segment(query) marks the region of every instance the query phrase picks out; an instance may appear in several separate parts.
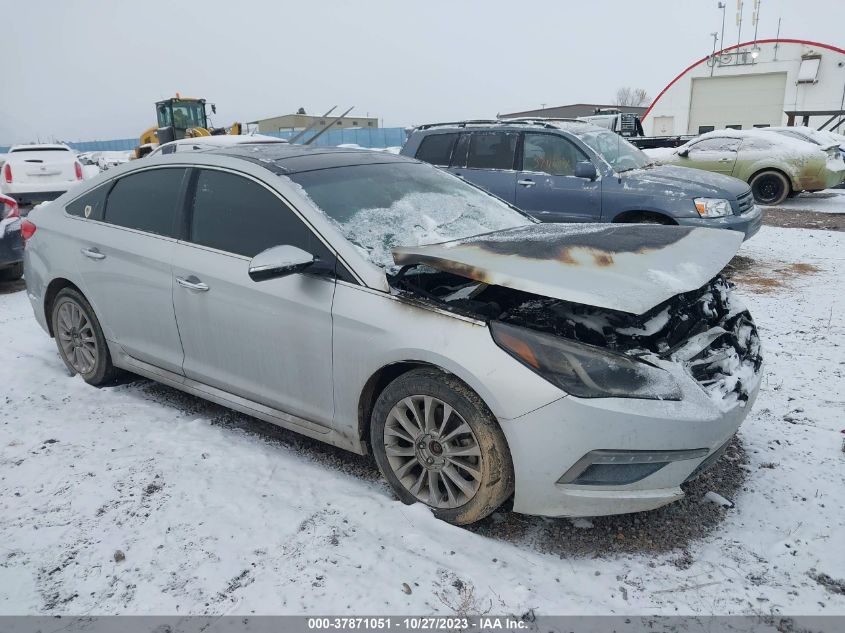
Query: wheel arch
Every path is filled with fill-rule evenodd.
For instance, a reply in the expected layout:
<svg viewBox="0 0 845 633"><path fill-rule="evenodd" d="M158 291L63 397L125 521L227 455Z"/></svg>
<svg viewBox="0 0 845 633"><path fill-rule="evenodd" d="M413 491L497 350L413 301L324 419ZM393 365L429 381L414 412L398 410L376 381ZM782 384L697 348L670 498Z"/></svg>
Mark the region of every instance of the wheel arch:
<svg viewBox="0 0 845 633"><path fill-rule="evenodd" d="M480 401L494 419L498 419L483 395L466 380L459 375L433 362L407 359L409 360L395 361L383 366L374 372L365 383L360 395L358 403L357 438L361 446L366 446L368 452L372 452L369 443L369 432L373 410L378 397L390 383L405 374L417 369L432 369L453 377L465 385Z"/></svg>
<svg viewBox="0 0 845 633"><path fill-rule="evenodd" d="M51 314L54 301L59 292L66 288L70 288L78 292L84 297L85 295L77 285L65 278L61 277L52 280L48 285L44 295L43 309L49 334L53 338L55 335L53 328Z"/></svg>
<svg viewBox="0 0 845 633"><path fill-rule="evenodd" d="M654 220L666 225L677 225L676 219L662 212L650 210L627 210L616 215L611 221L613 223L636 223L645 220Z"/></svg>
<svg viewBox="0 0 845 633"><path fill-rule="evenodd" d="M795 180L792 175L785 170L779 167L765 166L767 167L761 167L755 170L749 177L747 181L750 186L754 179L761 174L768 172L774 172L783 176L789 184L790 191L796 191Z"/></svg>

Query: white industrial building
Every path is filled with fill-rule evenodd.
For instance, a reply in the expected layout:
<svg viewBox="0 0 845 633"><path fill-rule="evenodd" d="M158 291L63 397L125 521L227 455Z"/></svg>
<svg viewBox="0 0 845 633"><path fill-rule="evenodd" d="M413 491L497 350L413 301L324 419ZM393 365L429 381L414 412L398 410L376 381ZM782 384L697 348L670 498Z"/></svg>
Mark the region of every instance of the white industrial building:
<svg viewBox="0 0 845 633"><path fill-rule="evenodd" d="M845 131L845 50L823 43L791 39L766 39L736 45L719 51L692 64L676 77L660 92L641 119L646 136L662 136L696 134L723 128L748 129L759 127L795 124L830 129L838 125L838 131Z"/></svg>

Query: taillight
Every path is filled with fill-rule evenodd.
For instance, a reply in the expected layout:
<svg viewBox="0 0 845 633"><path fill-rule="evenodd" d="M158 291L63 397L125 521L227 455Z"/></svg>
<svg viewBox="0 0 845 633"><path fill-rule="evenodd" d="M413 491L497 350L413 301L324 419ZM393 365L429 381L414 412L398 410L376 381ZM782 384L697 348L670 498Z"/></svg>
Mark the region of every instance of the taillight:
<svg viewBox="0 0 845 633"><path fill-rule="evenodd" d="M20 216L18 204L14 199L2 197L4 198L0 198L0 215L0 219L19 218Z"/></svg>
<svg viewBox="0 0 845 633"><path fill-rule="evenodd" d="M36 225L26 218L24 218L21 223L21 233L24 243L25 243L33 236L36 231Z"/></svg>
<svg viewBox="0 0 845 633"><path fill-rule="evenodd" d="M12 183L13 181L11 166L9 163L6 163L3 170L4 176L6 183Z"/></svg>
<svg viewBox="0 0 845 633"><path fill-rule="evenodd" d="M77 180L82 180L83 178L83 172L81 164L79 162L75 162L74 165L75 168L75 172Z"/></svg>

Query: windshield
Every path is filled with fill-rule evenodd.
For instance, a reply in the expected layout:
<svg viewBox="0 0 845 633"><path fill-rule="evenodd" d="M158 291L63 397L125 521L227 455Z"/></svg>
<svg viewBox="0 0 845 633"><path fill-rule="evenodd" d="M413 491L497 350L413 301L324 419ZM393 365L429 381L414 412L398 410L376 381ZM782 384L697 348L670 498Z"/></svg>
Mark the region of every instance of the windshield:
<svg viewBox="0 0 845 633"><path fill-rule="evenodd" d="M180 129L186 129L194 127L206 127L206 121L204 103L193 101L176 101L175 99L169 107L166 103L159 105L158 112L158 121L159 127L166 127L173 126Z"/></svg>
<svg viewBox="0 0 845 633"><path fill-rule="evenodd" d="M576 135L598 154L617 172L621 172L646 167L652 163L647 155L614 132L602 130L590 131L580 132Z"/></svg>
<svg viewBox="0 0 845 633"><path fill-rule="evenodd" d="M456 178L428 165L418 163L392 162L388 163L339 167L291 174L289 178L300 185L316 206L330 218L349 241L358 246L373 263L387 269L395 268L391 250L398 246L414 246L459 239L487 232L531 224L532 220L496 198Z"/></svg>

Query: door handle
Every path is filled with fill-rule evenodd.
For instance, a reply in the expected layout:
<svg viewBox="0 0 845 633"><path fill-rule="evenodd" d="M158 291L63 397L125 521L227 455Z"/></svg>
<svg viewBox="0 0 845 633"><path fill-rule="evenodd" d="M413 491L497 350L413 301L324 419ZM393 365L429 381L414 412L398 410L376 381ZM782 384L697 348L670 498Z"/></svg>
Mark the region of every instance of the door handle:
<svg viewBox="0 0 845 633"><path fill-rule="evenodd" d="M204 292L209 290L209 286L193 276L186 279L180 277L176 277L176 282L181 286L193 290L200 291Z"/></svg>
<svg viewBox="0 0 845 633"><path fill-rule="evenodd" d="M518 179L517 184L522 185L520 186L530 187L534 186L536 184L533 180L529 179L522 179L524 180L519 180Z"/></svg>
<svg viewBox="0 0 845 633"><path fill-rule="evenodd" d="M720 157L719 162L729 162L733 159L727 158L721 158Z"/></svg>
<svg viewBox="0 0 845 633"><path fill-rule="evenodd" d="M100 260L105 259L106 255L101 253L97 248L93 247L86 249L81 249L81 253L85 256L91 259L96 260Z"/></svg>

